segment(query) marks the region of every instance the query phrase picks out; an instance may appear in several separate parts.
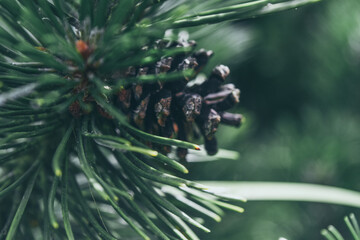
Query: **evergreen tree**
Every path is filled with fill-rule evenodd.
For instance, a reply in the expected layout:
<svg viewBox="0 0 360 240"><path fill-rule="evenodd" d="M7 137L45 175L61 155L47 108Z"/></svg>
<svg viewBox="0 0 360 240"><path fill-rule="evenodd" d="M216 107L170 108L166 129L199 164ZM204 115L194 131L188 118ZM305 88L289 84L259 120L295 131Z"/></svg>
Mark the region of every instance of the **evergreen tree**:
<svg viewBox="0 0 360 240"><path fill-rule="evenodd" d="M0 134L0 215L1 239L123 239L132 237L136 233L145 239L197 239L193 227L209 232L208 228L196 218L205 216L219 222L224 208L242 212L242 208L236 205L244 200L226 197L208 191L201 185L183 178L188 171L184 165L188 148L198 150L199 146L190 142L203 135L206 151L210 156L217 152L215 133L219 123L240 126L242 115L227 112L238 100L239 91L231 84L223 84L230 70L224 65L217 65L207 79L196 77L212 55L211 51L201 49L184 34L176 35L171 33L171 29L182 29L233 20L243 20L301 6L318 0L281 1L277 0L237 1L165 1L67 0L63 1L55 0L1 0L0 5ZM170 157L171 146L177 147L177 157Z"/></svg>

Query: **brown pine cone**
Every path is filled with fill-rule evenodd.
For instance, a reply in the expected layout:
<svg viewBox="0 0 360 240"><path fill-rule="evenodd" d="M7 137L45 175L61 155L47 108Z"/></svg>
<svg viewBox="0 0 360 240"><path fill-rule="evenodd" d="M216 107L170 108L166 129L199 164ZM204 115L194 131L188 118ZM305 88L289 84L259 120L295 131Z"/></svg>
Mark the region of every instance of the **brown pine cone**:
<svg viewBox="0 0 360 240"><path fill-rule="evenodd" d="M217 154L218 148L215 134L220 123L240 127L243 115L225 112L239 102L240 90L236 88L233 84L223 84L230 73L229 67L222 65L216 66L209 77L199 84L187 84L194 79L207 63L213 52L201 49L189 55L181 54L173 58L169 57L165 57L151 66L130 67L125 74L128 77L142 76L148 74L163 74L175 72L179 72L190 69L195 71L192 78L184 77L181 79L164 83L159 82L142 84L134 84L120 91L117 96L118 107L128 116L132 124L140 129L150 133L166 137L174 137L184 141L189 141L190 136L196 135L195 129L198 129L204 138L205 149L209 155ZM196 44L195 41L176 41L158 40L153 47L157 49L169 49L179 47L189 47L193 48ZM169 147L152 145L152 147L165 154L172 150ZM185 159L187 154L187 149L177 148L177 154L180 159Z"/></svg>

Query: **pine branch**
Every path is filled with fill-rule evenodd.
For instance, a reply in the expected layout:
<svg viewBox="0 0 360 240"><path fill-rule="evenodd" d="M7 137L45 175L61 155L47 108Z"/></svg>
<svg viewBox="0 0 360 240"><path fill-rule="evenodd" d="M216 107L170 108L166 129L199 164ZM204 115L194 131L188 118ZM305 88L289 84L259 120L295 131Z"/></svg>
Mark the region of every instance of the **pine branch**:
<svg viewBox="0 0 360 240"><path fill-rule="evenodd" d="M233 84L223 84L230 71L224 64L216 66L205 82L191 86L186 84L197 77L212 55L212 51L195 50L196 43L192 40L164 36L167 29L204 25L229 20L240 20L300 6L314 1L289 1L267 5L268 0L260 0L226 6L214 1L211 9L206 9L194 15L189 13L184 6L165 8L175 1L152 1L36 0L2 0L0 4L0 144L0 200L1 210L8 212L8 217L0 218L0 225L4 226L1 236L7 239L20 238L24 235L41 232L41 237L47 239L51 236L61 239L120 239L129 228L144 239L198 239L191 227L210 232L206 225L197 221L198 216L220 221L222 213L221 208L242 212L242 207L230 204L229 200L237 204L243 202L207 192L201 184L179 177L175 172L188 173L185 161L188 149L200 150L193 136L203 136L205 152L213 156L218 150L215 133L220 123L236 126L240 126L243 120L242 115L226 112L239 101L240 92ZM26 206L37 207L37 217L26 213ZM167 156L173 147L177 148L177 158L171 158ZM29 221L39 223L37 229L44 228L40 231L32 231ZM194 3L188 0L185 4L190 10ZM197 214L187 213L193 208ZM23 199L18 195L24 192ZM103 210L104 205L110 212ZM22 186L27 181L27 187Z"/></svg>

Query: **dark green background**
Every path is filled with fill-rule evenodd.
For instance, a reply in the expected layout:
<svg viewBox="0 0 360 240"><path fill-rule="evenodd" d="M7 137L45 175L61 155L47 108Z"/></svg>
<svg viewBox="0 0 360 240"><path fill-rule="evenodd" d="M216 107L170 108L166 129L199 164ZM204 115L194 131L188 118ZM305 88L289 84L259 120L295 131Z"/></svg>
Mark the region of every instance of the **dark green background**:
<svg viewBox="0 0 360 240"><path fill-rule="evenodd" d="M258 181L277 181L325 184L360 191L360 114L359 109L360 71L360 1L356 0L337 1L333 0L249 21L236 23L230 26L222 25L209 28L212 34L208 35L202 34L205 30L194 31L193 35L199 42L199 46L215 50L215 57L209 62L209 69L220 62L231 67L231 80L241 89L241 103L234 111L244 113L248 121L238 130L221 126L218 136L221 147L239 151L242 157L237 161L225 161L189 164L192 179L211 180ZM332 223L347 235L343 217L352 211L360 217L360 211L353 208L322 204L277 202L249 202L244 205L246 212L242 214L229 213L220 224L210 223L213 233L201 235L201 239L253 239L268 240L283 237L294 240L307 239L321 239L320 230Z"/></svg>

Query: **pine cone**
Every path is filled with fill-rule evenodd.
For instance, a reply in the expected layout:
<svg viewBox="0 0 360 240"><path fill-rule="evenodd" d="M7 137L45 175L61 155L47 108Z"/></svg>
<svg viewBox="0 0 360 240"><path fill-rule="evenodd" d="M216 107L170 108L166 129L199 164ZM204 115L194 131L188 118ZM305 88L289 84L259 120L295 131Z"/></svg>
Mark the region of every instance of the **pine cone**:
<svg viewBox="0 0 360 240"><path fill-rule="evenodd" d="M220 123L240 127L242 119L242 115L225 112L239 102L240 90L236 88L233 84L227 84L223 85L230 72L229 67L222 65L216 66L209 77L200 83L195 80L197 75L207 63L213 52L202 49L198 51L193 51L188 55L183 54L179 55L174 58L168 57L164 57L153 65L136 67L130 67L125 74L126 77L139 77L148 74L161 74L193 70L193 73L190 78L186 76L174 81L163 83L159 81L148 84L132 84L123 89L118 92L116 101L119 108L126 114L133 125L149 133L170 138L176 138L187 142L192 136L201 134L204 138L205 148L209 155L217 154L218 148L215 134ZM188 41L180 40L176 41L158 40L152 48L160 49L173 49L179 47L189 47L193 50L196 45L195 41ZM152 146L153 148L165 154L171 151L171 147L159 146ZM177 148L177 156L181 159L185 159L187 154L187 149Z"/></svg>

